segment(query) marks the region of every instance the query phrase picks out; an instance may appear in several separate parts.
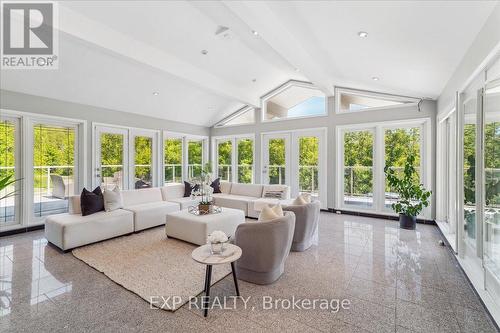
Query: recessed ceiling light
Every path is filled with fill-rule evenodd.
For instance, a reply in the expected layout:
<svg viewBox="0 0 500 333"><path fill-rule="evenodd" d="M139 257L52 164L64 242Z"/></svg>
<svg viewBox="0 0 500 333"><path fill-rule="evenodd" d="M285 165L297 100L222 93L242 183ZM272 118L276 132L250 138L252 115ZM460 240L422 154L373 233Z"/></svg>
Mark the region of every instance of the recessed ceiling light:
<svg viewBox="0 0 500 333"><path fill-rule="evenodd" d="M206 55L208 54L208 51L207 50L203 50L202 49L201 54Z"/></svg>
<svg viewBox="0 0 500 333"><path fill-rule="evenodd" d="M255 77L253 80L252 78L252 82L256 82L257 80Z"/></svg>
<svg viewBox="0 0 500 333"><path fill-rule="evenodd" d="M379 77L374 76L373 78L372 76L372 80L377 81L379 80Z"/></svg>
<svg viewBox="0 0 500 333"><path fill-rule="evenodd" d="M152 93L154 96L158 96L159 94L159 92L156 92L156 91Z"/></svg>
<svg viewBox="0 0 500 333"><path fill-rule="evenodd" d="M296 68L293 69L297 72L301 71L300 70L300 69L296 67Z"/></svg>
<svg viewBox="0 0 500 333"><path fill-rule="evenodd" d="M257 31L253 30L252 29L252 33L256 36L260 35L259 34Z"/></svg>
<svg viewBox="0 0 500 333"><path fill-rule="evenodd" d="M368 33L364 31L360 31L359 33L358 31L358 36L362 38L364 38L368 37Z"/></svg>

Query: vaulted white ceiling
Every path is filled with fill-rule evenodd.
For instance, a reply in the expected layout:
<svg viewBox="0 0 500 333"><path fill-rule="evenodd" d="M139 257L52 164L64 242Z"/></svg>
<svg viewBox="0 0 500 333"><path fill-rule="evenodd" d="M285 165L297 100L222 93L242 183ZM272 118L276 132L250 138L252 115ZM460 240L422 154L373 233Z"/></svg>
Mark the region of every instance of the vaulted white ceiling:
<svg viewBox="0 0 500 333"><path fill-rule="evenodd" d="M246 104L258 106L262 95L290 79L311 81L325 93L332 96L334 85L421 97L437 98L497 2L489 1L188 1L76 1L60 3L60 61L58 70L2 70L0 85L4 89L201 125L210 126ZM359 30L368 32L368 38L357 37ZM222 27L230 28L221 34L215 34ZM376 75L380 81L371 80Z"/></svg>

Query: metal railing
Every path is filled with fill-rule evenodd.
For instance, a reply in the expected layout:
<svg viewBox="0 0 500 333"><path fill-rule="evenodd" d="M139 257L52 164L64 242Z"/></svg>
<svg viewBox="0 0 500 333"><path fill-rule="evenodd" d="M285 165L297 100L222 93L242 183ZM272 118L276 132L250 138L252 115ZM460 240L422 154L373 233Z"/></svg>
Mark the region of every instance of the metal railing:
<svg viewBox="0 0 500 333"><path fill-rule="evenodd" d="M165 164L165 176L164 183L173 183L182 181L182 164ZM200 176L203 165L201 164L188 164L187 175L187 179L192 179L196 178Z"/></svg>

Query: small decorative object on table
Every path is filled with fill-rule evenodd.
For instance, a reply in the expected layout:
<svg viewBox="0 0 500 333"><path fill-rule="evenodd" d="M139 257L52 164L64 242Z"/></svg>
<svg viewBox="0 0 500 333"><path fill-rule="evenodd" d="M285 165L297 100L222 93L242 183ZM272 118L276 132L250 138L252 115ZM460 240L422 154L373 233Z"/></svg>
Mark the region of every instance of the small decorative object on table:
<svg viewBox="0 0 500 333"><path fill-rule="evenodd" d="M229 237L222 231L216 230L209 234L207 238L209 244L210 244L211 248L211 252L214 256L215 255L221 254L224 250L225 245L229 242Z"/></svg>
<svg viewBox="0 0 500 333"><path fill-rule="evenodd" d="M198 196L202 198L198 205L198 214L201 215L205 214L209 214L213 212L213 205L212 200L213 188L209 185L211 185L211 180L210 165L208 162L201 171L200 184L198 184L198 189L192 192L192 196Z"/></svg>

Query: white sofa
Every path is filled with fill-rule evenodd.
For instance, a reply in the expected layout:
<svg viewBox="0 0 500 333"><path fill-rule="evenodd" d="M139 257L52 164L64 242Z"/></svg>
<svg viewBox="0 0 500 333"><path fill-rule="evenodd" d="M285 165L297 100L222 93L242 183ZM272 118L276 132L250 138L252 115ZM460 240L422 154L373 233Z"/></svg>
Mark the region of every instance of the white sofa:
<svg viewBox="0 0 500 333"><path fill-rule="evenodd" d="M152 188L122 191L124 208L109 212L104 211L82 217L80 207L80 196L73 196L69 198L70 208L68 213L47 216L45 224L45 234L48 241L61 249L66 250L126 234L165 224L167 214L181 210L198 204L199 200L184 196L184 184L171 184L160 188ZM215 204L224 207L242 210L245 216L257 218L260 210L256 208L257 203L275 203L277 199L268 199L262 197L267 190L284 190L283 200L290 199L290 191L288 186L280 185L266 185L244 184L221 182L221 193L213 195Z"/></svg>
<svg viewBox="0 0 500 333"><path fill-rule="evenodd" d="M138 231L161 225L165 223L165 217L168 213L181 210L179 203L167 201L163 200L162 192L160 188L145 188L147 189L130 190L122 191L123 205L124 205L123 209L132 212L134 215L134 231Z"/></svg>

